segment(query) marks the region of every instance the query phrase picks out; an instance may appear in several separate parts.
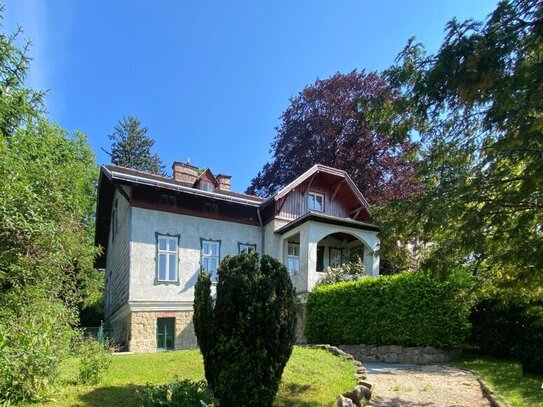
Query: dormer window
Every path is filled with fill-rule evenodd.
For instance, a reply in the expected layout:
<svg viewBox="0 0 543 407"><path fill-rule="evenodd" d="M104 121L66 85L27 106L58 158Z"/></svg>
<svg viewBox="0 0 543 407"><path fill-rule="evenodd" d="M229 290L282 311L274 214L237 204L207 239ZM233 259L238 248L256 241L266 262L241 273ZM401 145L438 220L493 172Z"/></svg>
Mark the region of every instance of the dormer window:
<svg viewBox="0 0 543 407"><path fill-rule="evenodd" d="M200 189L204 191L214 192L214 186L212 182L203 180L200 183Z"/></svg>
<svg viewBox="0 0 543 407"><path fill-rule="evenodd" d="M311 210L322 212L324 211L324 195L313 192L309 192L308 195L308 209Z"/></svg>

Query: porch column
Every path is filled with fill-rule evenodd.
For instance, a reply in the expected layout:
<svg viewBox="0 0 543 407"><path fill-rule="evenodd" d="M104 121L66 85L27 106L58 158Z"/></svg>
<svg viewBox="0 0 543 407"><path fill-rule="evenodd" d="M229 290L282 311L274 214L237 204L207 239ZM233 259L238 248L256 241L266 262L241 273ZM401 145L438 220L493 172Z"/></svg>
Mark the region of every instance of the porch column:
<svg viewBox="0 0 543 407"><path fill-rule="evenodd" d="M307 292L312 290L317 283L318 277L316 273L317 251L317 244L318 242L312 239L310 225L304 225L300 231L300 284L297 288L297 292Z"/></svg>
<svg viewBox="0 0 543 407"><path fill-rule="evenodd" d="M379 274L380 257L372 250L365 246L364 249L364 270L365 268L364 274L371 276L378 276Z"/></svg>

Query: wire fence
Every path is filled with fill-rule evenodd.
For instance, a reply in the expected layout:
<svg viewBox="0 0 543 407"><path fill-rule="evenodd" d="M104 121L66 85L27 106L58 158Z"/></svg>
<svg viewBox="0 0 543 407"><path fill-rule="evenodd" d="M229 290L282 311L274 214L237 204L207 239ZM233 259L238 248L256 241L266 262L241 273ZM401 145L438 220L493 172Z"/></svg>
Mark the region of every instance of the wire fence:
<svg viewBox="0 0 543 407"><path fill-rule="evenodd" d="M85 338L92 338L96 340L101 344L103 344L107 341L109 342L113 340L114 335L114 331L112 327L108 324L102 324L98 327L81 327L81 329Z"/></svg>

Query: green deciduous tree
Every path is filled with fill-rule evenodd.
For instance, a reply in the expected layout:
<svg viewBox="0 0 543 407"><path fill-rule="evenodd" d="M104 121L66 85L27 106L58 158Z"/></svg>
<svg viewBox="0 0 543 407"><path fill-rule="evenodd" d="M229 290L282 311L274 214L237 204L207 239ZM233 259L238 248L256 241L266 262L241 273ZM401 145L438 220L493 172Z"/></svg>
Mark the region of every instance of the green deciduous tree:
<svg viewBox="0 0 543 407"><path fill-rule="evenodd" d="M110 156L113 164L135 169L146 172L162 175L164 175L164 167L158 155L151 153L151 149L155 143L153 139L147 135L148 127L141 127L140 121L131 115L120 120L115 127L113 133L108 136L113 143L110 152L106 151Z"/></svg>
<svg viewBox="0 0 543 407"><path fill-rule="evenodd" d="M14 35L0 35L0 171L0 404L8 404L23 400L31 400L40 396L57 373L59 363L67 353L73 331L72 327L77 321L75 306L86 303L95 249L93 243L94 216L97 169L94 156L85 137L80 133L70 136L64 129L46 120L41 94L23 86L29 63L27 48L17 48L18 33Z"/></svg>
<svg viewBox="0 0 543 407"><path fill-rule="evenodd" d="M294 290L286 268L276 260L265 255L260 259L256 253L225 257L219 268L216 300L214 306L211 296L209 273L201 273L195 289L194 318L195 330L204 361L206 379L223 406L271 406L275 397L283 370L290 356L295 338L296 315Z"/></svg>
<svg viewBox="0 0 543 407"><path fill-rule="evenodd" d="M403 216L407 232L430 244L423 259L423 267L444 272L458 268L469 269L478 280L480 288L499 293L508 299L539 298L543 295L543 215L543 54L543 2L534 0L501 1L485 22L469 20L461 23L453 19L447 26L445 39L436 55L428 55L422 46L410 41L395 65L385 73L392 90L403 96L390 103L378 103L367 98L365 106L376 117L387 123L391 134L400 137L417 132L421 142L421 158L417 174L424 187L422 193L403 203Z"/></svg>

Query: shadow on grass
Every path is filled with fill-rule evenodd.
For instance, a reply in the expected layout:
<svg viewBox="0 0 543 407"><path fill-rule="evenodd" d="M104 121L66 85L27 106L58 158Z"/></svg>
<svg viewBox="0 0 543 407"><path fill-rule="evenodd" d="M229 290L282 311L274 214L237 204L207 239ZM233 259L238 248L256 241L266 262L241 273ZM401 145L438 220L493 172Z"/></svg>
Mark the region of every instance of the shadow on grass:
<svg viewBox="0 0 543 407"><path fill-rule="evenodd" d="M314 401L307 401L303 399L307 399L306 394L312 391L313 386L311 384L307 384L287 383L282 386L284 390L280 393L286 393L287 395L276 398L276 399L273 405L275 407L313 407L316 405Z"/></svg>
<svg viewBox="0 0 543 407"><path fill-rule="evenodd" d="M79 395L79 398L82 403L87 406L110 406L135 407L139 405L139 399L137 391L141 390L145 387L140 385L127 384L122 386L117 386L101 387L93 389L86 393Z"/></svg>

